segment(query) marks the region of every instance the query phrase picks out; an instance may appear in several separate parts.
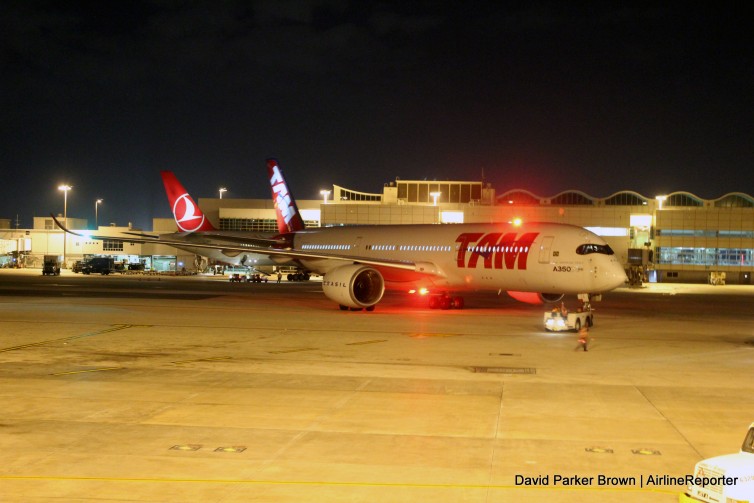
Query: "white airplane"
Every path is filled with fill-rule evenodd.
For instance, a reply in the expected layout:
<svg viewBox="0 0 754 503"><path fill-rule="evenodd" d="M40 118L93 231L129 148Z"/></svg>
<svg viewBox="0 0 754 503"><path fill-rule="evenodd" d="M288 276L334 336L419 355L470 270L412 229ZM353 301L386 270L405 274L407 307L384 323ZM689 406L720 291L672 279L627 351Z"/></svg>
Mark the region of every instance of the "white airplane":
<svg viewBox="0 0 754 503"><path fill-rule="evenodd" d="M275 159L268 159L267 164L280 233L270 246L259 246L259 240L223 245L216 243L196 243L197 248L256 253L275 261L296 263L304 269L323 276L323 293L343 310L354 309L373 310L382 298L386 288L430 293L430 307L462 308L465 300L459 295L466 291L507 291L512 297L525 302L557 302L566 294L600 294L622 285L627 281L625 272L607 243L594 233L572 225L552 223L529 223L518 225L509 223L471 224L373 225L298 229L292 224L300 215Z"/></svg>
<svg viewBox="0 0 754 503"><path fill-rule="evenodd" d="M274 239L274 234L270 234L236 231L220 231L213 226L190 195L171 171L162 171L161 175L168 200L177 226L181 232L161 235L152 235L143 233L125 232L124 234L138 238L140 242L151 242L171 245L194 254L204 256L221 263L256 268L262 266L278 265L280 261L273 261L268 256L238 251L239 243L268 247L280 241ZM284 231L295 231L304 229L304 221L298 215ZM205 245L216 245L216 248L209 248ZM236 247L227 248L228 244Z"/></svg>

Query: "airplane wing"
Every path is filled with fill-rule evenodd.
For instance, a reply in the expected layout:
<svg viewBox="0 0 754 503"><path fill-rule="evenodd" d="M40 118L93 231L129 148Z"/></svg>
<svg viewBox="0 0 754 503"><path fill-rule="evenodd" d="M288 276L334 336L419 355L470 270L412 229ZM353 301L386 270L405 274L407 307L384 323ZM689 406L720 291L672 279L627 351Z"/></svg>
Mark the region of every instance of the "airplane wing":
<svg viewBox="0 0 754 503"><path fill-rule="evenodd" d="M131 232L124 232L122 233L131 236L146 238L148 238L154 240L159 240L159 236L157 235L153 235L141 233Z"/></svg>
<svg viewBox="0 0 754 503"><path fill-rule="evenodd" d="M90 237L94 239L107 239L112 240L145 243L157 243L166 244L181 243L185 246L200 247L206 247L192 241L186 242L175 240L169 243L162 236L143 233L124 231L122 236L100 236L87 234L86 237ZM249 237L242 237L234 235L230 235L219 232L203 232L201 237L218 239L232 243L239 243L251 244L262 247L285 244L286 240L279 238ZM84 237L84 235L77 233L66 228L53 216L56 223L61 229L70 234ZM234 250L234 248L219 244L213 248ZM242 251L248 251L248 247L244 247Z"/></svg>
<svg viewBox="0 0 754 503"><path fill-rule="evenodd" d="M250 237L242 237L234 235L230 235L220 232L204 231L201 236L207 238L211 238L226 241L230 243L247 244L253 244L262 247L286 244L285 240L281 238Z"/></svg>
<svg viewBox="0 0 754 503"><path fill-rule="evenodd" d="M279 238L251 237L243 237L225 234L221 232L217 232L205 231L200 235L204 238L211 238L226 241L230 243L241 243L254 244L258 246L272 246L286 243L285 240ZM129 239L123 238L123 240L132 240L131 236L138 238L146 238L152 240L147 242L155 242L159 241L164 242L164 238L158 235L153 235L149 234L125 231L123 234L129 236ZM190 245L194 246L193 240Z"/></svg>
<svg viewBox="0 0 754 503"><path fill-rule="evenodd" d="M237 238L238 244L187 242L178 240L147 237L143 237L136 233L132 233L128 236L121 236L86 234L90 239L132 242L139 243L156 243L179 247L184 247L188 245L195 248L212 249L242 253L252 253L274 257L285 257L291 259L304 259L311 260L315 259L341 261L345 263L357 263L372 266L381 270L391 271L407 271L424 276L444 277L445 275L432 263L349 256L313 252L288 248L275 248L256 245L252 243L255 239L243 241ZM58 227L69 234L84 237L84 235L67 229L52 213L51 216ZM266 240L278 245L279 241L271 240Z"/></svg>

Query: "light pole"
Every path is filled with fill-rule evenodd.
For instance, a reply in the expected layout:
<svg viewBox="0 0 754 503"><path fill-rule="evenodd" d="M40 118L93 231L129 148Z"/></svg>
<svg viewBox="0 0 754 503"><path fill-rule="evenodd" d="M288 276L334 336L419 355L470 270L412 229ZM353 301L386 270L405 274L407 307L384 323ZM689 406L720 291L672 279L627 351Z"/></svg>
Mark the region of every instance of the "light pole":
<svg viewBox="0 0 754 503"><path fill-rule="evenodd" d="M433 199L433 205L436 206L437 206L437 201L440 196L441 196L441 192L431 192L430 195Z"/></svg>
<svg viewBox="0 0 754 503"><path fill-rule="evenodd" d="M226 188L220 188L219 191L219 199L222 199L223 193L228 191L227 190Z"/></svg>
<svg viewBox="0 0 754 503"><path fill-rule="evenodd" d="M58 190L64 191L64 217L65 227L68 228L67 217L67 192L73 187L66 184L58 186ZM66 268L66 252L67 236L67 232L64 231L63 234L64 239L63 256L63 261L62 268Z"/></svg>
<svg viewBox="0 0 754 503"><path fill-rule="evenodd" d="M103 199L97 199L95 202L95 230L98 230L98 205L102 203L103 201Z"/></svg>
<svg viewBox="0 0 754 503"><path fill-rule="evenodd" d="M437 202L439 197L441 196L441 192L437 191L433 191L435 192L430 192L430 195L433 199L433 206L437 207ZM438 209L438 213L436 216L438 224L439 223L441 219L440 220L439 211L439 207Z"/></svg>
<svg viewBox="0 0 754 503"><path fill-rule="evenodd" d="M324 204L327 204L328 197L331 192L330 190L322 190L321 189L320 193L322 196L323 194Z"/></svg>

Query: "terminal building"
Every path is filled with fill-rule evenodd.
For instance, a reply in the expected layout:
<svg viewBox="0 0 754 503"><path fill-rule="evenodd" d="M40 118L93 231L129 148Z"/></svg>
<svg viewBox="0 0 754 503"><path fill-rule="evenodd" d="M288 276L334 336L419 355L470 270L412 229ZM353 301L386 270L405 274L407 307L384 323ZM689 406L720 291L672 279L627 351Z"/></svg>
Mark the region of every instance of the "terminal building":
<svg viewBox="0 0 754 503"><path fill-rule="evenodd" d="M497 194L489 183L482 181L415 181L398 179L385 184L380 193L364 193L333 184L332 190L322 191L323 199L296 201L307 226L362 225L440 224L509 222L515 219L564 223L587 228L605 239L628 270L642 275L644 281L697 283L716 282L723 278L728 284L751 284L754 270L754 197L744 193L729 193L714 199L704 199L687 192L648 196L631 191L621 191L606 197L595 197L577 190L568 190L552 196L542 196L523 189L513 189ZM118 262L144 264L147 269L162 271L193 270L204 268L206 261L166 245L132 243L116 240L97 241L68 235L65 248L67 265L94 255L113 255ZM55 229L51 217L37 217L33 229L10 229L9 220L0 220L0 255L8 265L11 255L22 256L25 267L40 267L44 254L63 254L63 232ZM271 200L200 198L198 204L216 228L229 231L276 232L276 219ZM172 219L154 219L152 232L158 234L178 231ZM87 220L68 217L69 228L87 229ZM99 227L99 233L117 235L129 227Z"/></svg>

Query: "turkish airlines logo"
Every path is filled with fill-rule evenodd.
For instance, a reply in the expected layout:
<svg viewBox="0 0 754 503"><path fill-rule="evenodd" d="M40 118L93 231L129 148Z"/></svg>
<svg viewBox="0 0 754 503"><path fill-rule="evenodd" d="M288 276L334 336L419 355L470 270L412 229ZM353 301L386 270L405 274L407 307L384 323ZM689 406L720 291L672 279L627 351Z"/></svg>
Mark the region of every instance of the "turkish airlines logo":
<svg viewBox="0 0 754 503"><path fill-rule="evenodd" d="M296 213L295 208L292 203L290 195L286 185L277 165L272 167L272 174L270 181L274 198L274 204L286 225L288 225Z"/></svg>
<svg viewBox="0 0 754 503"><path fill-rule="evenodd" d="M185 193L177 198L174 204L173 209L174 216L176 223L181 230L185 232L193 232L199 229L204 223L205 217L200 211L197 216L197 210L188 193Z"/></svg>
<svg viewBox="0 0 754 503"><path fill-rule="evenodd" d="M480 233L463 233L457 237L456 242L460 244L457 257L457 268L476 268L480 258L483 258L484 269L513 269L526 270L528 256L531 246L539 233L526 233L517 239L517 233L490 233L486 234Z"/></svg>

